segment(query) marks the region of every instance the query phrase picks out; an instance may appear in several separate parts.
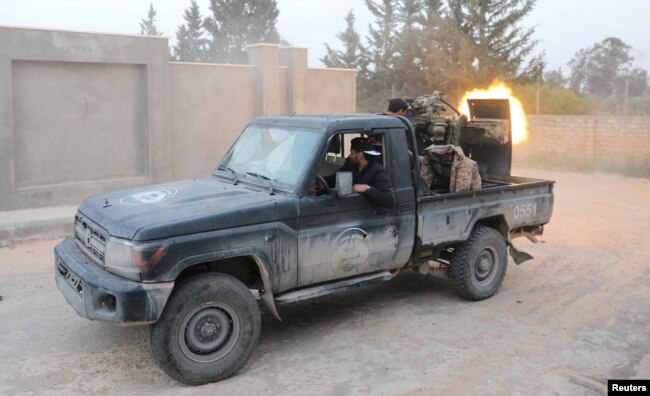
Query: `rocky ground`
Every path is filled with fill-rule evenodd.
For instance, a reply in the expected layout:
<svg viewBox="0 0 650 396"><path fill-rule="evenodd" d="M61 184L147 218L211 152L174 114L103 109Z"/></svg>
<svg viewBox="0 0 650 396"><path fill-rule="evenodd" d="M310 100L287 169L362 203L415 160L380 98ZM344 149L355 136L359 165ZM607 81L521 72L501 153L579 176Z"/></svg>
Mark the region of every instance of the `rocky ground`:
<svg viewBox="0 0 650 396"><path fill-rule="evenodd" d="M512 394L605 394L607 378L650 378L650 243L650 180L606 175L590 175L523 168L512 173L557 180L554 216L539 245L518 238L515 243L536 258L517 267L511 262L503 285L493 299L470 303L457 297L449 281L404 272L394 280L281 308L282 323L264 312L261 340L250 360L234 378L194 388L175 383L157 368L148 348L148 328L119 328L82 319L66 303L54 284L52 248L58 241L42 241L0 248L0 394L226 394L351 395Z"/></svg>

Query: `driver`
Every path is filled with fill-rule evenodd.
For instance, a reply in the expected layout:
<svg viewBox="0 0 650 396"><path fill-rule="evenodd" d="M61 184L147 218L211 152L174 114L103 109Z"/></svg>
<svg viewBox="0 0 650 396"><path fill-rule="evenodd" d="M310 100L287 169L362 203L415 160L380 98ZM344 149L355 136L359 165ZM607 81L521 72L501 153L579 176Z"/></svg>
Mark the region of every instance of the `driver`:
<svg viewBox="0 0 650 396"><path fill-rule="evenodd" d="M389 209L394 206L394 195L389 177L383 166L375 158L381 154L375 150L374 146L370 139L363 137L359 137L351 140L351 147L350 152L344 164L339 170L339 172L346 171L352 172L353 180L353 190L366 196L370 201L379 206ZM324 178L330 186L334 185L336 175L332 174Z"/></svg>

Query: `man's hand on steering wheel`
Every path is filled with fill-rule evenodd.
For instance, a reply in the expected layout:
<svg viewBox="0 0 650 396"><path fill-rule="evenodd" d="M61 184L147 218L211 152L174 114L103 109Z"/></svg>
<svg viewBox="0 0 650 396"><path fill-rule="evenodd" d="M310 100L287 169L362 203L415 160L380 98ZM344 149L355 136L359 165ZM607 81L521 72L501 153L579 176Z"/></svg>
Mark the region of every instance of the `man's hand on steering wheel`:
<svg viewBox="0 0 650 396"><path fill-rule="evenodd" d="M320 195L328 194L330 194L331 190L327 182L322 176L317 174L314 179L313 183L312 184L312 189L316 196Z"/></svg>

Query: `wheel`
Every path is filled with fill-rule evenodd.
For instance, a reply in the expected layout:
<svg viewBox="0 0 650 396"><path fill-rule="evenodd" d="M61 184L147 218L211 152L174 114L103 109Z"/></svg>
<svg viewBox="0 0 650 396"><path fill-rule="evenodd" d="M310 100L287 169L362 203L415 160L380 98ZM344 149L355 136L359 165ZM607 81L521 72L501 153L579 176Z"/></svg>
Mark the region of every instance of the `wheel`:
<svg viewBox="0 0 650 396"><path fill-rule="evenodd" d="M460 296L473 301L487 299L496 293L505 277L507 266L507 259L506 244L502 235L494 229L487 227L477 226L472 232L468 240L460 245L454 252L451 259L451 277L455 290Z"/></svg>
<svg viewBox="0 0 650 396"><path fill-rule="evenodd" d="M197 275L184 280L172 294L159 321L150 326L150 343L154 358L158 366L171 377L180 382L191 385L197 385L221 380L232 376L248 359L258 340L261 327L261 316L256 300L248 288L233 276L216 273Z"/></svg>

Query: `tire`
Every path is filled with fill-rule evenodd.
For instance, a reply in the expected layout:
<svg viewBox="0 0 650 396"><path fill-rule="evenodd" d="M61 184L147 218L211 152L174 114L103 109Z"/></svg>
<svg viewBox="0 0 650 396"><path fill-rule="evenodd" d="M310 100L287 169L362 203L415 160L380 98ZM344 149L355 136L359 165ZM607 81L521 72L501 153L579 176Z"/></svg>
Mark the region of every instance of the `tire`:
<svg viewBox="0 0 650 396"><path fill-rule="evenodd" d="M477 225L472 232L468 240L461 244L454 253L451 259L451 277L456 293L466 299L473 301L487 299L496 293L501 285L506 273L507 265L507 257L506 244L502 235L492 228Z"/></svg>
<svg viewBox="0 0 650 396"><path fill-rule="evenodd" d="M159 320L150 326L150 342L155 362L165 373L179 382L190 385L198 385L222 380L231 376L246 362L257 343L261 328L261 316L255 297L245 285L232 276L216 273L195 275L181 282L170 298Z"/></svg>

